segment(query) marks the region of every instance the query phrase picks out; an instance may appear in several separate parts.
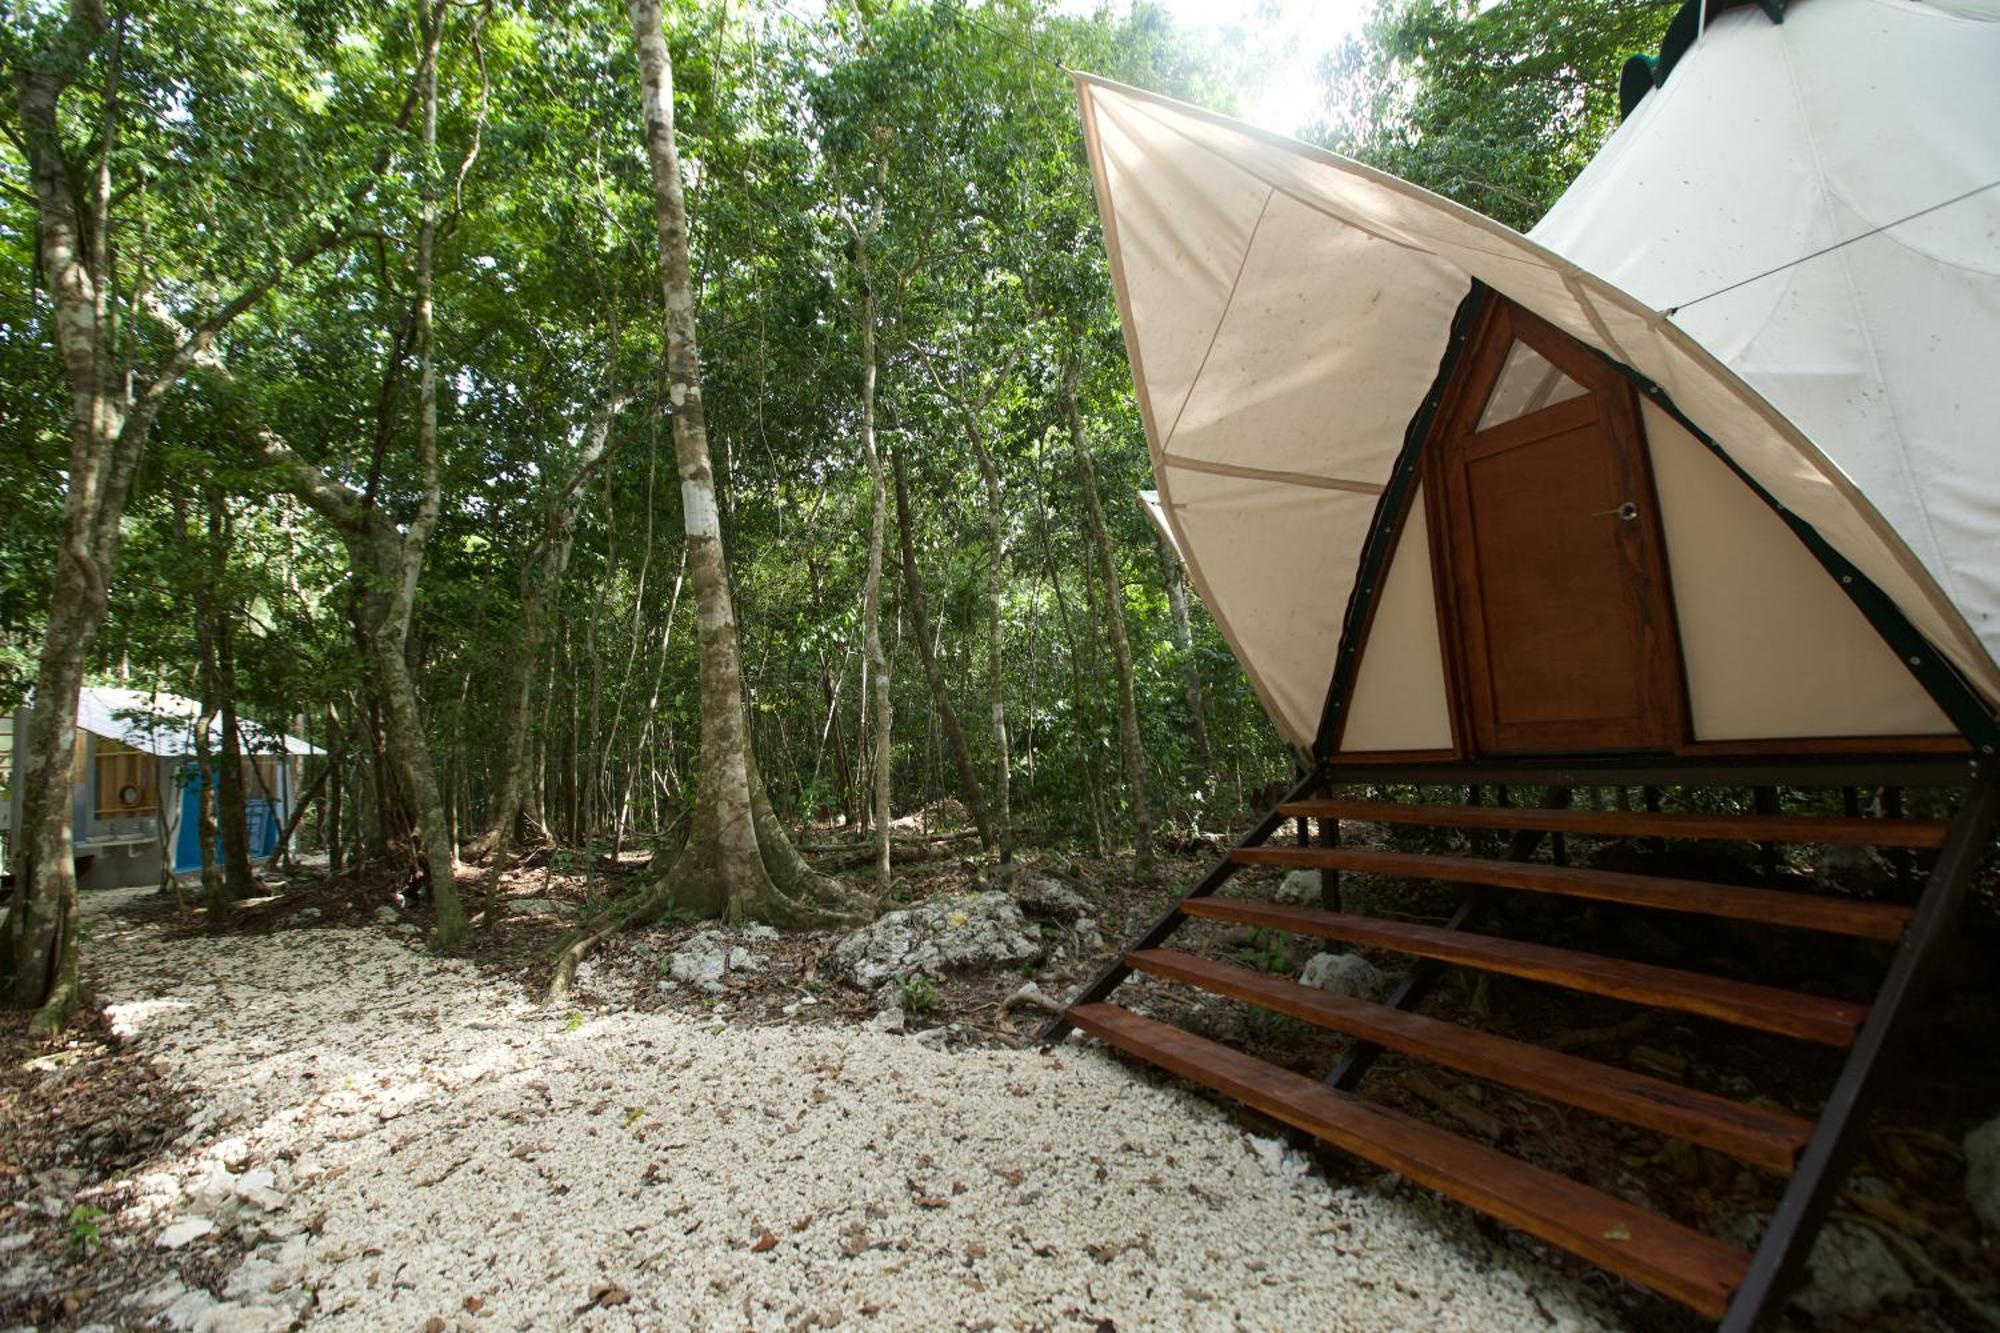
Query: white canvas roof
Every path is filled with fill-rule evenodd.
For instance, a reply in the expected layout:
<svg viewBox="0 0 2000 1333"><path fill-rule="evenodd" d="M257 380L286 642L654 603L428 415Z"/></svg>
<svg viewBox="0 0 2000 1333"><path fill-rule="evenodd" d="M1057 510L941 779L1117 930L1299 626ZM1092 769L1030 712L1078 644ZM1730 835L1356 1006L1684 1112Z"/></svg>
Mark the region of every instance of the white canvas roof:
<svg viewBox="0 0 2000 1333"><path fill-rule="evenodd" d="M1780 26L1748 7L1717 15L1662 88L1650 94L1530 237L1359 163L1145 92L1080 76L1083 119L1135 378L1165 516L1196 584L1284 735L1306 746L1319 722L1361 551L1408 426L1437 375L1455 310L1477 279L1649 379L1732 462L1878 587L1989 706L2000 701L2000 425L2000 187L2000 51L2000 23L1911 0L1800 0Z"/></svg>
<svg viewBox="0 0 2000 1333"><path fill-rule="evenodd" d="M162 757L192 757L195 724L202 709L197 701L173 694L104 687L84 687L79 694L78 728L95 735L112 739L139 750ZM239 731L248 750L255 755L285 754L304 756L325 753L304 740L270 730L250 720L239 718ZM220 718L211 723L209 744L211 754L220 752Z"/></svg>

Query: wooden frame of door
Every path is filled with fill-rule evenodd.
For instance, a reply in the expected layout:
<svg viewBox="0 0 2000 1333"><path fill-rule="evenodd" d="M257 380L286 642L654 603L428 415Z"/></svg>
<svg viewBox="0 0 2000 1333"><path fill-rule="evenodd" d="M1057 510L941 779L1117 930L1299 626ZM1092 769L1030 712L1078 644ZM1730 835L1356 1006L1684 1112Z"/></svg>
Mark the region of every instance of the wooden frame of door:
<svg viewBox="0 0 2000 1333"><path fill-rule="evenodd" d="M1690 742L1687 699L1664 538L1636 399L1627 380L1554 327L1500 297L1492 297L1482 312L1424 443L1422 465L1447 686L1458 752L1465 756L1606 751L1679 752ZM1470 516L1467 445L1485 456L1595 424L1612 444L1624 497L1638 506L1626 575L1638 594L1632 605L1638 638L1630 648L1637 716L1626 726L1589 721L1512 724L1499 716L1490 685L1493 660ZM1517 340L1542 356L1587 392L1481 431L1473 429Z"/></svg>

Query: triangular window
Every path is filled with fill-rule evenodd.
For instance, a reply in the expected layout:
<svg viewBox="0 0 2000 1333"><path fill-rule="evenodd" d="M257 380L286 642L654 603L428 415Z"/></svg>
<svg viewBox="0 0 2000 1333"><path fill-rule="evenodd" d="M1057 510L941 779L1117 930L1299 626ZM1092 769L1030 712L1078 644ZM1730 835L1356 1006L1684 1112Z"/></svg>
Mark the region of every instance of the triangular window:
<svg viewBox="0 0 2000 1333"><path fill-rule="evenodd" d="M1483 431L1549 406L1584 394L1586 390L1535 350L1517 339L1511 347L1474 431Z"/></svg>

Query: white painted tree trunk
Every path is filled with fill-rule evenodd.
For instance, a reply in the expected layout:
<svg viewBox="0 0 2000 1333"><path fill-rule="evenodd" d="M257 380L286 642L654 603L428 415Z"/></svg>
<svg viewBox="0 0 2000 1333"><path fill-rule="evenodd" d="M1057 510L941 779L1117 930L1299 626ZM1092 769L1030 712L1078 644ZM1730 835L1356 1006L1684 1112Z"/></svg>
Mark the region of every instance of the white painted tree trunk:
<svg viewBox="0 0 2000 1333"><path fill-rule="evenodd" d="M873 903L807 868L774 816L758 773L744 706L741 661L704 414L686 212L674 134L671 67L658 0L630 0L628 10L639 54L646 147L652 174L666 320L666 364L678 476L681 484L688 572L696 604L701 722L701 766L688 841L657 883L634 903L587 928L563 954L552 990L564 991L576 962L595 942L616 928L648 924L671 907L734 921L755 918L783 925L805 925L852 918Z"/></svg>

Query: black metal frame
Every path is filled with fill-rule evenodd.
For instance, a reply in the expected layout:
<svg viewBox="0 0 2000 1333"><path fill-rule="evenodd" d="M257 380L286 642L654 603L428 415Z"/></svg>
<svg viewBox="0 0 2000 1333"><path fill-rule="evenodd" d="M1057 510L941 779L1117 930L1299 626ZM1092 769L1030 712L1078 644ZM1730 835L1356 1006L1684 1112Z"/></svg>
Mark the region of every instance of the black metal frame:
<svg viewBox="0 0 2000 1333"><path fill-rule="evenodd" d="M1799 1162L1720 1327L1723 1333L1750 1333L1778 1314L1808 1255L1857 1145L1880 1082L1881 1071L1931 980L1954 929L1972 876L1981 862L2000 809L2000 765L1977 765L1904 936Z"/></svg>
<svg viewBox="0 0 2000 1333"><path fill-rule="evenodd" d="M1133 943L1125 947L1070 1002L1069 1007L1103 1001L1132 971L1125 960L1131 952L1158 947L1176 931L1187 918L1180 905L1188 899L1212 895L1243 867L1233 859L1236 851L1264 844L1280 829L1289 817L1279 814L1279 806L1319 792L1324 786L1324 775L1318 770L1308 772L1243 838L1233 845L1199 882L1168 907ZM1067 1008L1048 1023L1036 1039L1045 1046L1061 1041L1072 1028Z"/></svg>

